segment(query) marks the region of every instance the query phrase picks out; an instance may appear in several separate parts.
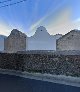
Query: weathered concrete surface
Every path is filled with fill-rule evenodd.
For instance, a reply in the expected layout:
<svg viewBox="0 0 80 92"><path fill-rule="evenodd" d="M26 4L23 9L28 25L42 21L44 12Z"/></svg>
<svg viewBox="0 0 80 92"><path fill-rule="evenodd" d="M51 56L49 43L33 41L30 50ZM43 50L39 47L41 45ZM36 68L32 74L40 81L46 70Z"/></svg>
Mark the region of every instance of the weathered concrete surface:
<svg viewBox="0 0 80 92"><path fill-rule="evenodd" d="M16 29L14 29L10 32L12 33L4 40L4 51L10 53L14 53L18 51L25 51L26 49L26 44L27 40L26 42L27 36L23 33L21 32Z"/></svg>
<svg viewBox="0 0 80 92"><path fill-rule="evenodd" d="M58 51L71 50L80 50L80 31L78 30L73 30L63 36L61 38L56 41L56 48Z"/></svg>

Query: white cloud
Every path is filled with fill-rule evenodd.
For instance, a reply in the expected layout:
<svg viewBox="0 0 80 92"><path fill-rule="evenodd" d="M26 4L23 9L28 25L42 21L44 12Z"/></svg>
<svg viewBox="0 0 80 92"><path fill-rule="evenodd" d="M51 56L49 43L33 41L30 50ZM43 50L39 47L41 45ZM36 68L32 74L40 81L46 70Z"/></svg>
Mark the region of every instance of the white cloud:
<svg viewBox="0 0 80 92"><path fill-rule="evenodd" d="M9 27L10 26L2 22L0 22L0 33L1 35L5 35L8 36L10 34L11 30L11 28Z"/></svg>
<svg viewBox="0 0 80 92"><path fill-rule="evenodd" d="M47 27L47 30L49 30L49 33L52 34L58 34L59 33L64 35L65 34L74 29L80 29L80 22L75 22L77 23L73 22L70 22L66 23L66 24L54 27L55 26L49 27Z"/></svg>
<svg viewBox="0 0 80 92"><path fill-rule="evenodd" d="M30 28L31 31L30 33L34 33L34 31L36 31L36 29L38 26L45 25L46 28L47 28L48 31L50 34L57 34L58 33L64 34L67 33L69 30L76 28L77 25L73 23L72 23L71 17L72 15L71 14L72 14L72 11L71 8L67 7L65 9L62 9L62 11L60 11L56 16L54 16L54 12L53 13L51 13L43 17L43 18L40 19L39 21L37 21L35 24L32 25ZM50 21L47 21L47 23L46 23L46 20L50 20ZM56 17L54 18L54 17ZM53 16L54 16L54 17ZM75 26L76 25L76 26Z"/></svg>
<svg viewBox="0 0 80 92"><path fill-rule="evenodd" d="M74 21L76 22L80 22L80 18L79 18Z"/></svg>

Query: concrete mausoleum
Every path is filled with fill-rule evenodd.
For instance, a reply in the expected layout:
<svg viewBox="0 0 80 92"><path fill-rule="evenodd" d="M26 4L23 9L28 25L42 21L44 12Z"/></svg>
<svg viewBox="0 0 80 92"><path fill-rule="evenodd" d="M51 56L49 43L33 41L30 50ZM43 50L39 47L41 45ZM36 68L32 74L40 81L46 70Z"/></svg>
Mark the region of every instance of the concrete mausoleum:
<svg viewBox="0 0 80 92"><path fill-rule="evenodd" d="M30 37L27 37L27 35L21 32L16 29L14 29L12 30L10 35L8 37L2 38L1 43L3 44L0 44L0 45L2 48L0 50L1 51L9 53L16 53L18 51L25 51L30 50L28 51L32 50L36 51L34 50L45 50L43 51L48 50L53 50L51 51L56 50L56 40L60 38L61 37L63 36L61 34L51 35L47 32L46 28L42 26L39 27L38 27L34 35Z"/></svg>
<svg viewBox="0 0 80 92"><path fill-rule="evenodd" d="M60 38L56 41L56 48L58 51L71 50L79 50L80 52L80 30L73 30L69 32Z"/></svg>
<svg viewBox="0 0 80 92"><path fill-rule="evenodd" d="M18 29L14 29L10 32L12 33L6 38L5 37L4 44L4 52L14 53L18 51L26 51L26 46L27 48L26 44L27 36L23 33L17 30Z"/></svg>
<svg viewBox="0 0 80 92"><path fill-rule="evenodd" d="M50 35L47 31L45 27L41 26L39 27L38 27L34 35L30 37L28 37L28 50L56 50L56 39L58 39L63 35L59 34L55 35Z"/></svg>

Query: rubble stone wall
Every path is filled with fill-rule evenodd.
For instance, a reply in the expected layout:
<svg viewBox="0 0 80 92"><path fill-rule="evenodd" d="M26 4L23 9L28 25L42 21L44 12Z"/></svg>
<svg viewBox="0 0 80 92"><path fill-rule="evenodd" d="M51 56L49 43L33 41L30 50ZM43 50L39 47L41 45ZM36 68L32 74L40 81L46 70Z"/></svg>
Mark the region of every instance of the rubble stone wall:
<svg viewBox="0 0 80 92"><path fill-rule="evenodd" d="M32 72L47 73L61 75L59 74L64 75L75 76L79 76L80 78L80 55L67 55L63 56L65 55L61 55L45 54L20 54L14 53L16 54L12 53L0 53L0 68L5 69L19 70L22 71Z"/></svg>

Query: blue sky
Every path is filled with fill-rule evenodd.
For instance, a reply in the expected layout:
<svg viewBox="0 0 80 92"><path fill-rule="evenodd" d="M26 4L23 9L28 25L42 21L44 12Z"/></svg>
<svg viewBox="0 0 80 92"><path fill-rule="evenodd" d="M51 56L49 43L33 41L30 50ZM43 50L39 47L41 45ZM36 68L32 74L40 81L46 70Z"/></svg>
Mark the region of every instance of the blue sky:
<svg viewBox="0 0 80 92"><path fill-rule="evenodd" d="M29 36L33 35L36 30L37 27L42 26L42 25L46 27L47 31L52 35L54 35L58 33L63 34L64 34L73 29L80 29L80 0L27 0L23 2L12 6L4 7L0 8L0 34L7 35L9 35L11 31L14 27L15 30L15 28L20 30L21 31L25 33ZM11 1L3 3L0 3L0 7L6 4L15 3L13 2L22 1L20 0L11 0ZM4 0L0 0L1 1L6 1Z"/></svg>

